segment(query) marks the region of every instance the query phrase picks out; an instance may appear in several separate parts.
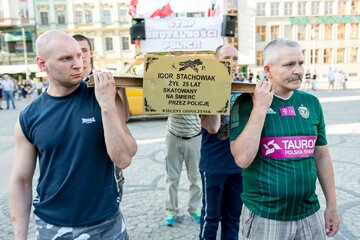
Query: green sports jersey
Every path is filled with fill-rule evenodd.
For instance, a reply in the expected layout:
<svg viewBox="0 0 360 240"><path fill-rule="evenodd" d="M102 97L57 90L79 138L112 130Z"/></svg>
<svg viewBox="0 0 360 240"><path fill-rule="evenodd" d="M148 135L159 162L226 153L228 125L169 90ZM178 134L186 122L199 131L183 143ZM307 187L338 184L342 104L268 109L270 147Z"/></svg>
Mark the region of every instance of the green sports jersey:
<svg viewBox="0 0 360 240"><path fill-rule="evenodd" d="M289 99L284 99L274 96L273 101L267 112L259 146L259 150L252 164L247 168L243 170L243 192L242 196L244 204L257 215L270 219L286 221L292 221L302 219L318 211L320 207L315 191L317 174L314 159L314 149L316 145L321 146L327 144L323 114L321 106L316 97L302 91L296 90ZM251 96L244 93L235 103L231 111L230 128L230 141L234 141L244 128L249 118L253 106Z"/></svg>

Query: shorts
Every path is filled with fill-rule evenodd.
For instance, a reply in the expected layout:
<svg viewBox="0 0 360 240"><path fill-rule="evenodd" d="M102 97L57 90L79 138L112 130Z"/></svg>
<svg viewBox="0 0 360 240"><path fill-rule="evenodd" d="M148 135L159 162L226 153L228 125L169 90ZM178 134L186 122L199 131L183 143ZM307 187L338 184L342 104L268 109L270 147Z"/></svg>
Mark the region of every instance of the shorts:
<svg viewBox="0 0 360 240"><path fill-rule="evenodd" d="M256 215L244 205L243 206L241 215L240 226L240 230L242 235L242 239L267 240L276 240L280 239L284 240L288 239L292 239L313 240L313 239L320 240L326 239L325 226L324 219L323 215L319 211L303 219L295 221L282 221L267 219Z"/></svg>
<svg viewBox="0 0 360 240"><path fill-rule="evenodd" d="M52 225L45 222L41 219L35 215L34 216L36 228L36 240L47 240L51 239L58 240L75 240L73 239L92 240L90 239L97 240L101 239L104 240L128 240L129 238L125 225L123 217L120 211L119 211L110 218L96 225L89 226L73 227L64 227Z"/></svg>

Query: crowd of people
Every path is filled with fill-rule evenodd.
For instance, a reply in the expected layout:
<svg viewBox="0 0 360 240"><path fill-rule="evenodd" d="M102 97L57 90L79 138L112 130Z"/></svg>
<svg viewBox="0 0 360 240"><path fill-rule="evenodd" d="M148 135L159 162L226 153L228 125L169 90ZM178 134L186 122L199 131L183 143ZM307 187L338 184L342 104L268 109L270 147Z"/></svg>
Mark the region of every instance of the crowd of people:
<svg viewBox="0 0 360 240"><path fill-rule="evenodd" d="M41 94L47 87L47 81L43 78L38 78L34 77L33 79L22 79L18 80L15 78L7 74L3 74L5 75L0 75L0 110L4 109L9 110L11 106L9 105L11 104L14 110L16 107L15 100L26 99L31 99ZM5 98L6 103L6 107L2 107L2 99Z"/></svg>
<svg viewBox="0 0 360 240"><path fill-rule="evenodd" d="M347 76L343 70L339 69L337 69L329 68L327 75L327 77L329 85L329 92L333 92L336 89L341 89L346 90L346 84L348 80Z"/></svg>
<svg viewBox="0 0 360 240"><path fill-rule="evenodd" d="M231 93L231 115L169 115L167 124L165 168L166 172L165 207L164 224L172 227L177 224L178 208L178 188L182 166L186 166L188 180L190 181L188 211L195 224L199 224L199 239L215 239L221 225L221 240L238 239L240 233L243 239L324 239L335 235L340 227L337 209L333 166L325 132L325 124L321 105L316 97L300 90L304 73L304 59L299 43L284 38L270 41L264 50L264 77L249 75L252 81L257 83L253 94ZM129 111L124 89L117 89L112 73L94 71L91 47L85 36L71 36L59 30L49 30L40 35L36 42L36 62L41 71L47 72L48 87L21 112L15 127L15 154L10 182L9 202L15 240L26 239L30 218L31 205L33 205L37 239L129 239L120 206L121 190L119 174L130 165L137 151L137 143L127 126ZM230 45L221 45L215 51L215 58L231 60L234 80L238 78L237 71L238 51ZM316 179L318 179L326 199L325 214L321 214L316 190ZM40 170L36 190L36 197L32 195L32 182L37 164ZM95 88L87 88L85 83L90 74L94 78Z"/></svg>

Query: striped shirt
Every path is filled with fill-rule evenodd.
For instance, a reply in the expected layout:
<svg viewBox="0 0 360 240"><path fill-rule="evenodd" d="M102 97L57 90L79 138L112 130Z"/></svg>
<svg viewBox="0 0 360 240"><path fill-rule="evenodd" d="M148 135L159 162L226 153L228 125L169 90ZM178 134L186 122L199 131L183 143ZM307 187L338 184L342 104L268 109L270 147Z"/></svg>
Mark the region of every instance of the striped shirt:
<svg viewBox="0 0 360 240"><path fill-rule="evenodd" d="M243 170L243 192L242 196L244 204L257 215L265 218L284 221L295 221L309 216L314 213L320 208L317 196L315 192L317 174L314 159L314 149L316 145L326 145L325 125L321 105L316 97L304 92L295 90L289 99L282 99L276 96L267 112L258 152L252 164L247 168ZM230 141L234 141L244 128L249 118L253 106L250 94L245 94L237 100L232 110L231 115Z"/></svg>
<svg viewBox="0 0 360 240"><path fill-rule="evenodd" d="M201 130L201 126L200 117L197 115L178 115L172 114L168 116L167 124L168 130L168 131L173 134L177 136L184 137L191 137L195 136L199 134Z"/></svg>

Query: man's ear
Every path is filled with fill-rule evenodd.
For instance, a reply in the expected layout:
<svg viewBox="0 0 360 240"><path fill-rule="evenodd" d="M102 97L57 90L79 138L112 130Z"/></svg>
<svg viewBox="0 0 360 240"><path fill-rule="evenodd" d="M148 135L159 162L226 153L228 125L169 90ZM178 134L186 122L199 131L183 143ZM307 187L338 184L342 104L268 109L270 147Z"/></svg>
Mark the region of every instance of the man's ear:
<svg viewBox="0 0 360 240"><path fill-rule="evenodd" d="M268 79L272 77L271 76L270 67L267 65L265 65L264 68L264 72L266 76Z"/></svg>
<svg viewBox="0 0 360 240"><path fill-rule="evenodd" d="M40 70L41 71L45 72L46 70L45 62L44 58L43 58L39 56L36 57L36 62Z"/></svg>

